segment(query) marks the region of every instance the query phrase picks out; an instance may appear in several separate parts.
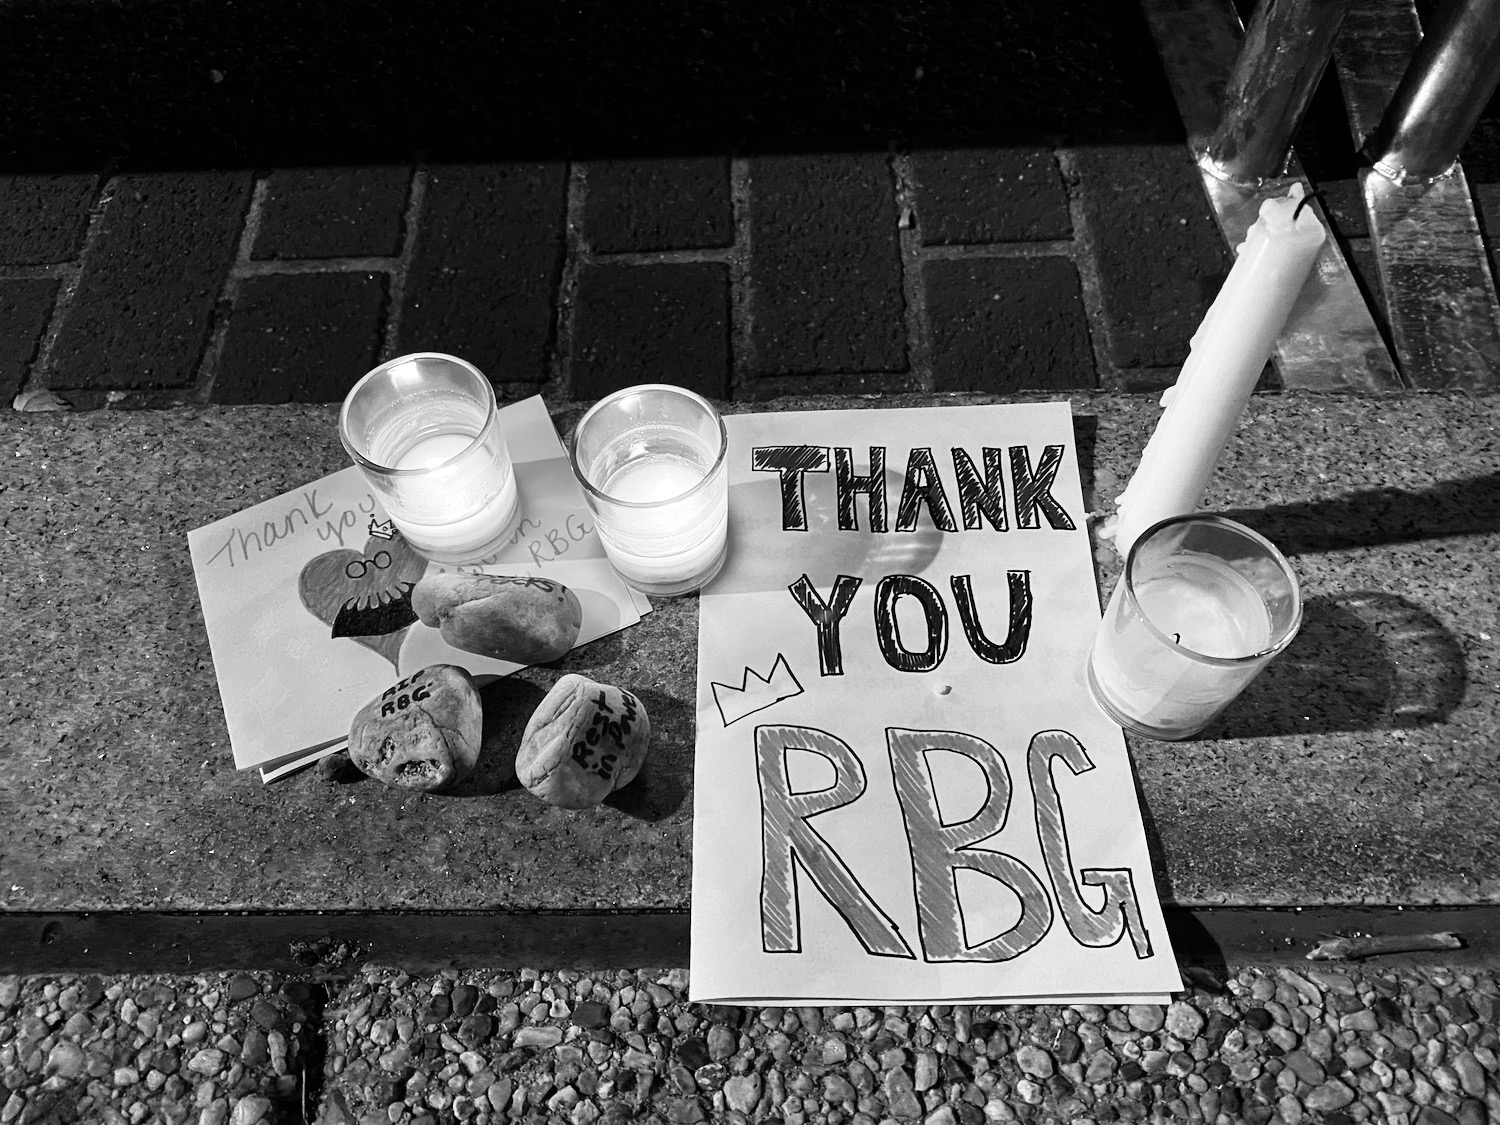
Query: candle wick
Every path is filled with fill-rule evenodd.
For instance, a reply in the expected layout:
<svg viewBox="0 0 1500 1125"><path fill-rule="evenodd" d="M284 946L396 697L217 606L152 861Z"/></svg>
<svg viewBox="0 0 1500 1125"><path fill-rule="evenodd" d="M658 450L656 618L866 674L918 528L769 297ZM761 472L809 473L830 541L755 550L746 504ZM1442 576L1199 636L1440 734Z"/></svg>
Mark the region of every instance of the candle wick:
<svg viewBox="0 0 1500 1125"><path fill-rule="evenodd" d="M1173 640L1175 644L1180 644L1180 633L1173 633Z"/></svg>
<svg viewBox="0 0 1500 1125"><path fill-rule="evenodd" d="M1320 196L1321 192L1312 191L1305 194L1300 200L1294 209L1292 220L1294 224L1300 215L1302 209L1306 206L1316 197Z"/></svg>

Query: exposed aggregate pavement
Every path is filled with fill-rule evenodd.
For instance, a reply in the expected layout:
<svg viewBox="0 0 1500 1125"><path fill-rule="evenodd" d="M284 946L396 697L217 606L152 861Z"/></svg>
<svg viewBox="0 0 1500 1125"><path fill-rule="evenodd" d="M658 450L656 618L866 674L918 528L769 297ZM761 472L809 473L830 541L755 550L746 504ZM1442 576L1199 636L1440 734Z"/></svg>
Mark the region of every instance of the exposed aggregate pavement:
<svg viewBox="0 0 1500 1125"><path fill-rule="evenodd" d="M373 964L340 979L310 980L255 973L172 976L0 977L0 1125L81 1122L211 1125L485 1122L751 1122L958 1125L1004 1122L1206 1121L1223 1123L1389 1122L1395 1125L1480 1125L1500 1116L1500 984L1493 973L1436 967L1245 967L1225 980L1197 968L1171 1005L1020 1006L970 1005L752 1008L688 1003L686 970L451 971L424 977Z"/></svg>

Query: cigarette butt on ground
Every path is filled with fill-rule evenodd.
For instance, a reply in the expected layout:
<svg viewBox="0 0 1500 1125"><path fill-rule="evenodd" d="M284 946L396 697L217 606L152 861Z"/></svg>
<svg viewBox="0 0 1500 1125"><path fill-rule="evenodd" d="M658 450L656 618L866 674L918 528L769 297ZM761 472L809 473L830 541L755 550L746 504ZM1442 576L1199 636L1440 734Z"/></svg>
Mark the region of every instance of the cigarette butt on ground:
<svg viewBox="0 0 1500 1125"><path fill-rule="evenodd" d="M1460 949L1464 944L1461 936L1451 931L1425 934L1342 937L1322 940L1307 956L1307 960L1352 960L1383 954Z"/></svg>

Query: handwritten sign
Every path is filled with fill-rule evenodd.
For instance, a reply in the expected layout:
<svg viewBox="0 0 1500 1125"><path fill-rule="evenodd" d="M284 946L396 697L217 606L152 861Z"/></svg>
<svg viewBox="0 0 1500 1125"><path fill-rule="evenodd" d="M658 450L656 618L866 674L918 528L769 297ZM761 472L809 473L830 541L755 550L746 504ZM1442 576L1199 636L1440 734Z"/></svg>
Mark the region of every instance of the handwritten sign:
<svg viewBox="0 0 1500 1125"><path fill-rule="evenodd" d="M410 603L411 590L426 573L441 571L407 545L358 471L351 467L188 533L189 545L237 768L293 764L344 739L355 711L394 682L436 662L458 664L477 676L508 675L520 666L452 649L437 630L421 623ZM502 408L498 417L513 457L523 513L511 540L494 558L463 569L564 583L578 595L584 611L578 645L635 623L650 606L621 583L609 565L544 403L537 396ZM262 769L266 781L279 773Z"/></svg>
<svg viewBox="0 0 1500 1125"><path fill-rule="evenodd" d="M694 1000L783 1003L1158 1000L1181 986L1156 895L1128 756L1120 730L1091 702L1085 660L1100 615L1067 403L730 416L730 550L725 569L700 599L691 984Z"/></svg>

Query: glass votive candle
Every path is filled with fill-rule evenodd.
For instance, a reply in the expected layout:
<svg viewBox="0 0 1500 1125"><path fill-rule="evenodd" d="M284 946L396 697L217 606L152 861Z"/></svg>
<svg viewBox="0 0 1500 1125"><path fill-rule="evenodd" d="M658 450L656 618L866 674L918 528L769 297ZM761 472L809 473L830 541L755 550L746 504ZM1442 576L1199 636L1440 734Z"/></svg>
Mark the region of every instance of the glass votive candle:
<svg viewBox="0 0 1500 1125"><path fill-rule="evenodd" d="M717 574L726 556L728 516L727 434L720 415L706 399L684 388L651 383L618 390L591 407L575 428L569 446L569 455L609 559L623 580L645 593L667 596L685 594L701 588Z"/></svg>
<svg viewBox="0 0 1500 1125"><path fill-rule="evenodd" d="M442 564L472 563L495 554L507 540L520 513L519 499L511 458L500 428L496 398L490 381L471 363L442 353L416 353L389 360L363 376L347 395L340 412L340 436L345 447L410 545L423 556Z"/></svg>
<svg viewBox="0 0 1500 1125"><path fill-rule="evenodd" d="M1294 637L1301 622L1301 589L1289 563L1267 539L1238 523L1213 515L1190 515L1165 520L1146 530L1133 544L1100 625L1088 662L1088 680L1096 702L1122 727L1153 739L1185 739L1205 728Z"/></svg>

